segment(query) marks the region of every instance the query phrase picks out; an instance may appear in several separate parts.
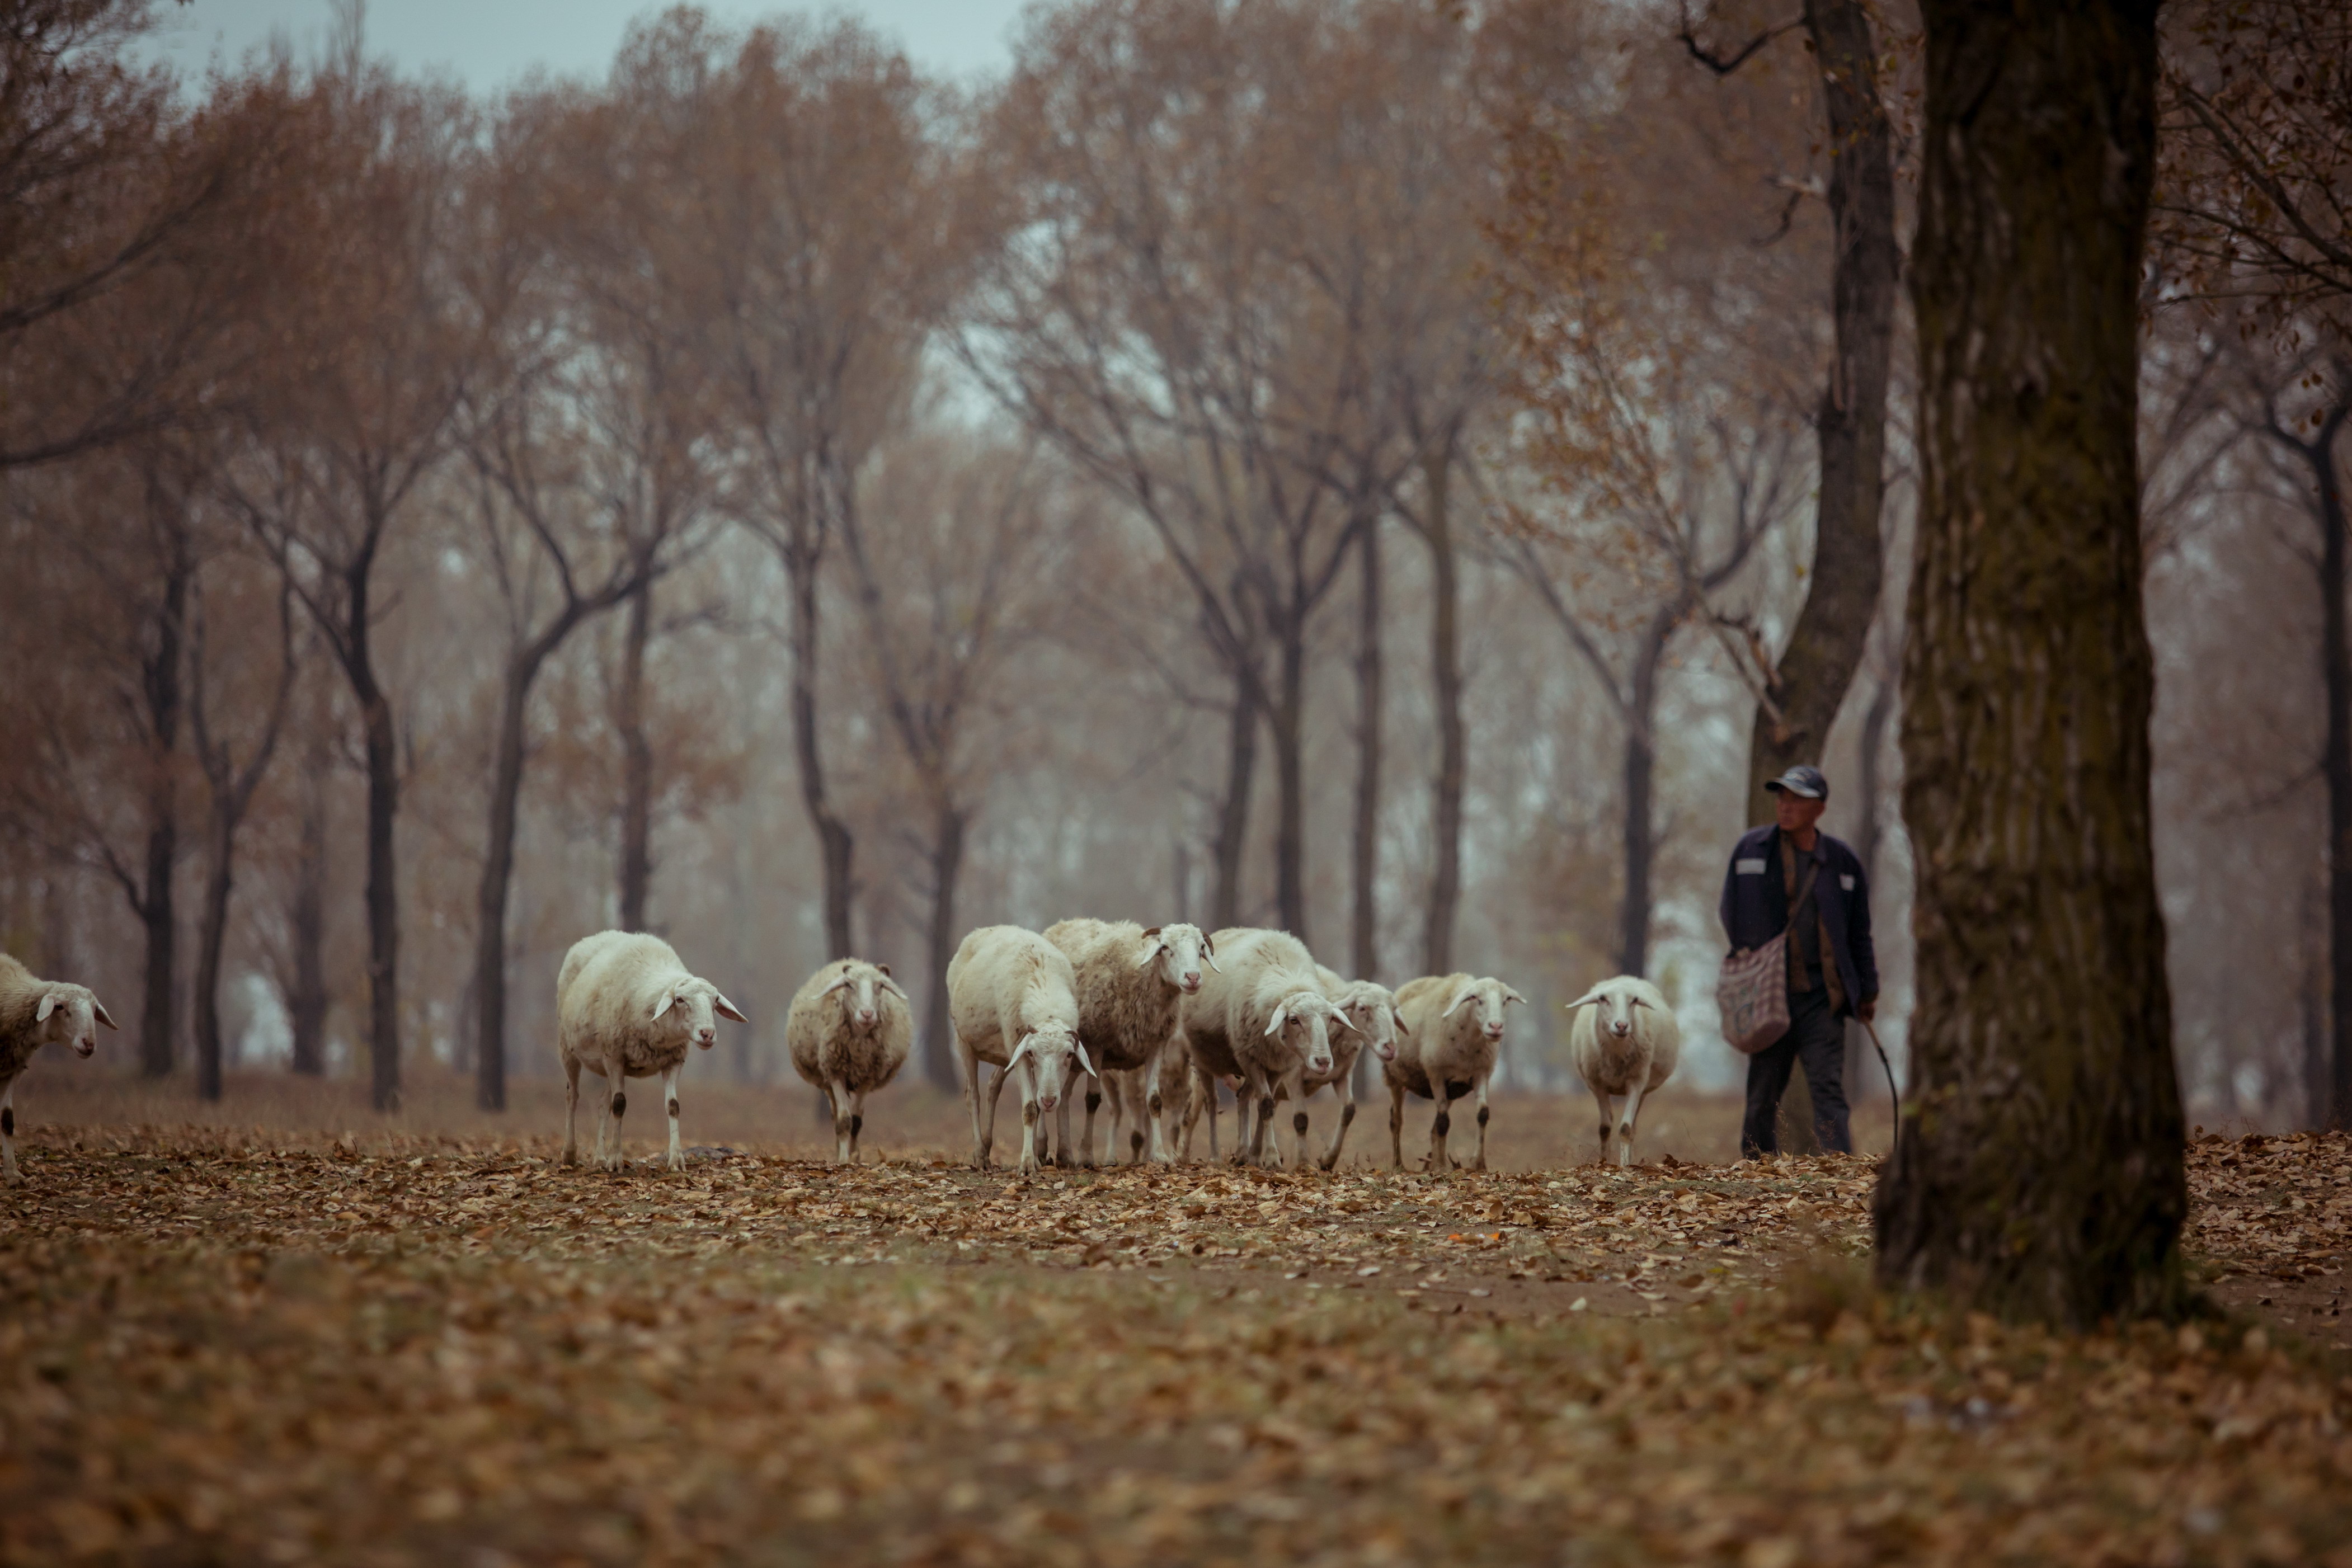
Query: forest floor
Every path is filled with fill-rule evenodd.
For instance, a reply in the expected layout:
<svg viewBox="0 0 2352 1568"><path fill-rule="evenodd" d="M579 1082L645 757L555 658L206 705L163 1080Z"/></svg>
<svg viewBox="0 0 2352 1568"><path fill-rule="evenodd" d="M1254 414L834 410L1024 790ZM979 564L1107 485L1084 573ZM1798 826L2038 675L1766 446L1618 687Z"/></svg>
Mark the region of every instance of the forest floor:
<svg viewBox="0 0 2352 1568"><path fill-rule="evenodd" d="M776 1146L702 1146L686 1171L564 1169L552 1135L84 1122L61 1114L58 1071L18 1138L26 1181L0 1198L0 1561L497 1564L678 1563L1716 1563L1758 1568L1844 1563L2326 1563L2352 1568L2352 1360L2344 1308L2352 1140L2309 1135L2193 1145L2190 1259L2218 1311L2195 1324L2068 1336L1938 1313L1866 1287L1870 1159L1659 1163L1622 1172L1566 1162L1441 1176L1362 1168L1300 1176L1213 1166L1016 1176L970 1170L953 1141L839 1170ZM1354 1129L1386 1152L1383 1106Z"/></svg>

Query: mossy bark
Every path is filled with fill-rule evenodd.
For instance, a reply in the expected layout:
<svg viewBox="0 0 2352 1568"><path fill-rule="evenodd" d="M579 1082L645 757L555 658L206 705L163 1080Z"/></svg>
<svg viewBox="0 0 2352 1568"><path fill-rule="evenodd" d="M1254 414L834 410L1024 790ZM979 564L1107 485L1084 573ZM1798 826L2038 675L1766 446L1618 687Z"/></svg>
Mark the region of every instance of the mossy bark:
<svg viewBox="0 0 2352 1568"><path fill-rule="evenodd" d="M1914 1087L1902 1148L1875 1199L1879 1279L2000 1313L2071 1325L2179 1309L2185 1299L2178 1241L2186 1208L2182 1124L2150 834L2148 725L2154 678L2143 617L2135 442L2137 296L2154 152L2155 3L2060 0L2027 7L1974 0L1927 0L1927 91L1919 235L1912 252L1920 362L1923 491L1903 685L1906 816L1919 851Z"/></svg>

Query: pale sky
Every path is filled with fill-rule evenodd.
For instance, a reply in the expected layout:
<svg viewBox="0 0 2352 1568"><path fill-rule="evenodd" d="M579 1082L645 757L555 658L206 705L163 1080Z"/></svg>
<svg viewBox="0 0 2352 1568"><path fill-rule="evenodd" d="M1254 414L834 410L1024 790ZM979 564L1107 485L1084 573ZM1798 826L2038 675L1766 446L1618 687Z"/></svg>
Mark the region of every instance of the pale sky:
<svg viewBox="0 0 2352 1568"><path fill-rule="evenodd" d="M662 7L662 0L374 0L366 10L366 28L371 52L389 57L406 74L436 68L452 72L478 93L509 85L535 65L557 74L594 79L603 78L631 20ZM1009 62L1008 42L1024 0L870 0L817 5L709 0L705 8L723 22L739 24L782 12L846 12L898 38L919 67L934 73L962 78L998 71ZM195 75L215 56L232 62L280 31L300 57L315 57L331 29L331 0L168 0L160 6L162 54Z"/></svg>

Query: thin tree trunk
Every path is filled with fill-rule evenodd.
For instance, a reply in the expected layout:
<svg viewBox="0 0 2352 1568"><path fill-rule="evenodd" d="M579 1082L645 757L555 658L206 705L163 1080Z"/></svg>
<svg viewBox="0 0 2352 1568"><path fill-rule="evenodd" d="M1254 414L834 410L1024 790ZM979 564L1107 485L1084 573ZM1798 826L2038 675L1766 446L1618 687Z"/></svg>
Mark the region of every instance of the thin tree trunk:
<svg viewBox="0 0 2352 1568"><path fill-rule="evenodd" d="M1672 634L1682 617L1678 609L1669 608L1655 612L1637 650L1631 672L1623 768L1623 810L1621 829L1623 883L1620 925L1619 970L1625 975L1645 975L1652 910L1655 846L1654 807L1655 733L1654 727L1658 674Z"/></svg>
<svg viewBox="0 0 2352 1568"><path fill-rule="evenodd" d="M326 852L326 781L332 759L322 717L317 716L305 754L299 832L299 858L289 918L294 975L288 1008L291 1038L291 1071L317 1077L324 1073L324 1026L329 1005L324 969Z"/></svg>
<svg viewBox="0 0 2352 1568"><path fill-rule="evenodd" d="M2329 968L2333 998L2333 1057L2327 1124L2339 1130L2352 1125L2352 1009L2344 999L2352 997L2352 644L2347 632L2347 524L2345 502L2329 444L2318 447L2315 463L2324 534L2322 562L2324 671L2327 711L2325 760L2329 822Z"/></svg>
<svg viewBox="0 0 2352 1568"><path fill-rule="evenodd" d="M819 641L817 563L812 556L786 554L786 565L795 602L793 627L792 716L797 767L804 809L819 841L828 960L855 956L852 925L854 839L847 826L831 808L822 762L816 699Z"/></svg>
<svg viewBox="0 0 2352 1568"><path fill-rule="evenodd" d="M1452 946L1460 895L1462 821L1466 767L1458 619L1457 560L1450 517L1450 471L1453 454L1450 442L1434 446L1423 460L1426 513L1423 529L1431 555L1433 697L1438 731L1438 769L1433 783L1433 861L1424 923L1423 974L1444 975L1453 971Z"/></svg>
<svg viewBox="0 0 2352 1568"><path fill-rule="evenodd" d="M177 748L183 705L182 673L187 600L194 571L182 530L173 530L155 643L142 669L152 752L143 885L135 904L145 936L143 1004L140 1049L142 1076L160 1079L173 1070L177 1019L173 992L177 925L174 904L174 872L177 857Z"/></svg>
<svg viewBox="0 0 2352 1568"><path fill-rule="evenodd" d="M1358 768L1352 852L1353 898L1350 948L1353 977L1370 979L1377 974L1377 895L1380 774L1382 763L1382 709L1383 678L1380 627L1383 612L1379 519L1368 519L1362 533L1359 642L1356 668L1359 691Z"/></svg>
<svg viewBox="0 0 2352 1568"><path fill-rule="evenodd" d="M194 978L194 1016L196 1053L196 1092L200 1099L215 1103L222 1098L224 1055L217 995L233 883L233 859L236 821L226 800L216 799L210 821L210 862L201 915L196 973Z"/></svg>
<svg viewBox="0 0 2352 1568"><path fill-rule="evenodd" d="M478 892L478 934L475 972L477 1103L483 1111L504 1111L506 1104L505 1030L507 1003L505 923L509 895L524 758L528 695L538 664L525 653L511 662L505 678L489 803L488 845Z"/></svg>
<svg viewBox="0 0 2352 1568"><path fill-rule="evenodd" d="M1901 256L1896 241L1891 130L1878 88L1867 0L1805 0L1804 17L1822 76L1832 154L1827 199L1836 242L1832 285L1835 348L1829 378L1815 415L1820 470L1815 553L1807 597L1777 669L1779 724L1759 706L1751 734L1748 821L1769 821L1773 806L1762 785L1795 763L1817 763L1864 652L1883 581L1881 517L1886 402Z"/></svg>
<svg viewBox="0 0 2352 1568"><path fill-rule="evenodd" d="M372 1103L378 1112L398 1111L401 1103L401 1056L397 983L398 936L394 824L397 804L396 739L390 699L373 685L372 674L361 697L368 779L366 904L369 927L370 1033Z"/></svg>
<svg viewBox="0 0 2352 1568"><path fill-rule="evenodd" d="M1285 627L1281 637L1278 693L1274 711L1267 716L1275 750L1277 788L1276 863L1278 917L1283 928L1309 945L1306 893L1306 786L1303 759L1306 651L1306 628L1303 606L1297 614Z"/></svg>
<svg viewBox="0 0 2352 1568"><path fill-rule="evenodd" d="M653 762L650 746L646 735L644 706L644 670L650 632L652 589L649 580L630 595L615 716L623 750L623 790L619 854L619 929L635 933L646 930L652 862L650 845Z"/></svg>
<svg viewBox="0 0 2352 1568"><path fill-rule="evenodd" d="M1237 673L1229 713L1228 768L1213 849L1215 883L1213 898L1212 930L1229 928L1241 925L1243 872L1255 772L1258 714L1248 680Z"/></svg>
<svg viewBox="0 0 2352 1568"><path fill-rule="evenodd" d="M966 820L964 812L951 804L941 804L937 810L930 856L932 877L931 902L927 933L926 977L927 989L922 1036L923 1065L926 1077L937 1087L952 1092L961 1083L960 1071L949 1043L949 1000L946 971L957 946L955 897L964 848Z"/></svg>
<svg viewBox="0 0 2352 1568"><path fill-rule="evenodd" d="M1959 1304L2084 1329L2107 1317L2177 1312L2186 1301L2179 1240L2188 1202L2163 930L2150 841L2149 729L2154 673L2143 617L2136 435L2141 248L2154 169L2155 0L2024 6L1926 0L1927 89L1919 230L1913 256L1920 362L1922 496L1902 700L1906 820L1923 844L1915 911L1919 1000L1912 1031L1915 1117L1874 1198L1878 1277L1892 1287L1943 1291Z"/></svg>

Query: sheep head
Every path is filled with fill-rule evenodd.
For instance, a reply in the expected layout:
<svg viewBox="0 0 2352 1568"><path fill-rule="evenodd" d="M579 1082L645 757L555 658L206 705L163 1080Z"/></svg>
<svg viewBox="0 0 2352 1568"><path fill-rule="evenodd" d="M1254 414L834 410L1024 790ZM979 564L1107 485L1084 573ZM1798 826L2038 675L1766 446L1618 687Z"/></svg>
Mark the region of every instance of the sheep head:
<svg viewBox="0 0 2352 1568"><path fill-rule="evenodd" d="M882 1006L881 996L885 991L907 1002L907 995L891 977L887 964L872 964L852 959L844 961L841 972L824 988L825 996L838 990L848 992L844 1003L849 1022L859 1030L869 1030L878 1024Z"/></svg>
<svg viewBox="0 0 2352 1568"><path fill-rule="evenodd" d="M69 1043L79 1057L91 1057L96 1048L96 1026L101 1023L110 1030L119 1027L88 988L78 985L59 983L47 986L36 1008L36 1024L45 1026L38 1035L43 1043Z"/></svg>
<svg viewBox="0 0 2352 1568"><path fill-rule="evenodd" d="M1204 962L1213 967L1207 936L1194 925L1179 923L1145 931L1135 966L1139 969L1158 962L1161 977L1171 987L1186 995L1197 994L1202 983Z"/></svg>
<svg viewBox="0 0 2352 1568"><path fill-rule="evenodd" d="M1029 1082L1034 1090L1035 1102L1042 1111L1054 1111L1070 1090L1079 1070L1091 1076L1096 1070L1074 1030L1063 1026L1048 1026L1023 1036L1004 1065L1003 1072L1010 1073L1017 1063L1029 1062Z"/></svg>
<svg viewBox="0 0 2352 1568"><path fill-rule="evenodd" d="M692 1043L707 1051L715 1044L715 1015L745 1023L749 1019L709 981L690 975L664 987L650 1009L649 1020L657 1020L676 1010L680 1027Z"/></svg>
<svg viewBox="0 0 2352 1568"><path fill-rule="evenodd" d="M1285 998L1271 1015L1265 1033L1269 1037L1278 1036L1301 1056L1307 1074L1320 1076L1330 1072L1335 1063L1329 1036L1334 1022L1343 1028L1356 1028L1320 989L1297 991Z"/></svg>
<svg viewBox="0 0 2352 1568"><path fill-rule="evenodd" d="M1396 1009L1392 994L1384 987L1370 981L1352 981L1340 1003L1342 1017L1363 1036L1379 1061L1394 1060L1396 1036L1406 1031L1401 1012Z"/></svg>
<svg viewBox="0 0 2352 1568"><path fill-rule="evenodd" d="M1492 977L1471 979L1460 987L1441 1016L1450 1018L1466 1005L1473 1005L1472 1018L1489 1041L1500 1042L1505 1031L1507 1003L1516 1002L1525 1005L1526 998L1510 987Z"/></svg>
<svg viewBox="0 0 2352 1568"><path fill-rule="evenodd" d="M1596 1008L1595 1023L1597 1031L1621 1040L1629 1036L1634 1026L1634 1009L1651 1008L1653 1004L1641 995L1629 977L1621 977L1598 984L1577 1000L1568 1005L1570 1011L1589 1005Z"/></svg>

